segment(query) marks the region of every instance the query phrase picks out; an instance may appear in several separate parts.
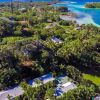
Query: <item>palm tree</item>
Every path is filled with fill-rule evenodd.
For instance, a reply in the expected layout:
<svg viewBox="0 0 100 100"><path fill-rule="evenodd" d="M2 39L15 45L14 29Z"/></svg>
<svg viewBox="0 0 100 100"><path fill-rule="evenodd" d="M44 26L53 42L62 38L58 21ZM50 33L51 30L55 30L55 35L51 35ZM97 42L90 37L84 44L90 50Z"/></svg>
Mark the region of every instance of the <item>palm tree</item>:
<svg viewBox="0 0 100 100"><path fill-rule="evenodd" d="M13 12L13 0L11 0L11 6L10 4L12 14Z"/></svg>
<svg viewBox="0 0 100 100"><path fill-rule="evenodd" d="M18 10L20 6L20 0L16 0L17 4L17 8L16 6L17 10Z"/></svg>
<svg viewBox="0 0 100 100"><path fill-rule="evenodd" d="M30 0L30 4L32 1L33 0Z"/></svg>

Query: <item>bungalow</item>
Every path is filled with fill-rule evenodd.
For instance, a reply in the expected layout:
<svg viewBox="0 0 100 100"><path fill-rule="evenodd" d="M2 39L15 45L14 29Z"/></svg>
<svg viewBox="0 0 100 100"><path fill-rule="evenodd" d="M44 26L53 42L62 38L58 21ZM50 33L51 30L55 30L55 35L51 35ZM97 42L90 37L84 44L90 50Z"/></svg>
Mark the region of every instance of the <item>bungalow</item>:
<svg viewBox="0 0 100 100"><path fill-rule="evenodd" d="M11 98L11 100L14 100L14 98L23 94L24 92L24 90L19 86L17 86L11 89L9 89L5 91L1 91L0 94L0 100L8 100L8 94ZM38 79L44 83L42 84L44 84L50 81L53 81L54 79L52 75L52 73L50 73L45 75L44 75L38 78L31 80L30 80L28 84L32 86L32 87L37 86L36 81Z"/></svg>
<svg viewBox="0 0 100 100"><path fill-rule="evenodd" d="M32 7L32 11L36 10L35 9L35 7Z"/></svg>
<svg viewBox="0 0 100 100"><path fill-rule="evenodd" d="M98 95L97 96L92 99L94 100L100 100L100 94Z"/></svg>
<svg viewBox="0 0 100 100"><path fill-rule="evenodd" d="M55 89L55 94L53 95L58 96L64 95L62 94L69 91L67 90L70 90L76 88L76 85L70 81L69 82L69 78L66 76L60 76L62 77L57 77L58 82L59 81L58 85L57 86ZM9 100L7 99L9 94L10 97L11 95L12 100L13 99L18 96L22 95L24 92L24 90L19 86L17 86L11 89L9 89L5 91L1 91L0 94L0 100ZM57 79L55 78L53 77L52 73L48 73L48 74L42 76L38 78L36 78L34 79L29 81L29 82L27 83L33 87L39 86L42 85L43 82L43 84L47 84L46 83ZM42 83L39 84L37 84L37 80L40 80ZM100 99L96 99L94 100L98 100Z"/></svg>
<svg viewBox="0 0 100 100"><path fill-rule="evenodd" d="M52 74L53 73L49 73L47 74L33 80L30 80L29 82L30 86L31 84L33 88L34 87L37 86L37 82L36 81L38 80L42 82L44 84L46 84L48 82L55 80L55 79ZM42 85L41 82L40 85Z"/></svg>
<svg viewBox="0 0 100 100"><path fill-rule="evenodd" d="M44 28L49 29L50 29L58 25L57 24L56 22L51 23L52 20L49 20L49 24Z"/></svg>
<svg viewBox="0 0 100 100"><path fill-rule="evenodd" d="M62 90L63 92L67 92L72 89L76 88L76 85L75 84L71 82L67 82L67 83L61 85Z"/></svg>
<svg viewBox="0 0 100 100"><path fill-rule="evenodd" d="M76 27L75 30L81 30L81 27Z"/></svg>
<svg viewBox="0 0 100 100"><path fill-rule="evenodd" d="M56 89L55 96L59 96L63 95L63 93L69 92L68 91L73 89L76 88L77 88L75 84L72 82L71 81L68 77L69 76L61 76L57 78L58 82L57 88Z"/></svg>
<svg viewBox="0 0 100 100"><path fill-rule="evenodd" d="M19 11L23 12L27 12L27 9L25 8L20 8Z"/></svg>
<svg viewBox="0 0 100 100"><path fill-rule="evenodd" d="M60 39L56 37L52 37L51 41L52 39L52 42L57 43L62 43L62 39L61 41Z"/></svg>
<svg viewBox="0 0 100 100"><path fill-rule="evenodd" d="M15 21L10 19L6 17L0 17L1 20L11 23L14 23Z"/></svg>

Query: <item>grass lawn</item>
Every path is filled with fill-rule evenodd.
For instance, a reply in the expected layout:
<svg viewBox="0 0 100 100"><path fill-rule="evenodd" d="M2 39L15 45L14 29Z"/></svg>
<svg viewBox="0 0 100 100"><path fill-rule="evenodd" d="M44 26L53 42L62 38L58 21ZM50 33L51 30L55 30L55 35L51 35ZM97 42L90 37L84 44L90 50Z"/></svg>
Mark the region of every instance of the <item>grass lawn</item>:
<svg viewBox="0 0 100 100"><path fill-rule="evenodd" d="M100 77L91 75L89 74L83 74L84 79L85 79L89 80L98 85L100 85Z"/></svg>

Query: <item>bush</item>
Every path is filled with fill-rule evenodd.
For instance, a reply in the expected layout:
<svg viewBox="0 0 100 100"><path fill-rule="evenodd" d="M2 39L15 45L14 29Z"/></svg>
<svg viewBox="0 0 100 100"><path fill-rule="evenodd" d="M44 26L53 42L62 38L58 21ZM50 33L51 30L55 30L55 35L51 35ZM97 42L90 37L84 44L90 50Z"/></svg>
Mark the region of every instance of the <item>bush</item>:
<svg viewBox="0 0 100 100"><path fill-rule="evenodd" d="M82 73L77 69L75 67L71 66L67 66L66 71L67 75L71 78L76 82L81 83L83 79Z"/></svg>
<svg viewBox="0 0 100 100"><path fill-rule="evenodd" d="M59 22L60 25L69 26L71 24L69 23L71 22L62 20L60 21Z"/></svg>
<svg viewBox="0 0 100 100"><path fill-rule="evenodd" d="M20 79L18 74L15 69L8 69L10 70L5 70L0 72L0 80L1 88L3 88L3 89L7 87L7 88L19 83Z"/></svg>
<svg viewBox="0 0 100 100"><path fill-rule="evenodd" d="M81 86L73 90L68 91L63 97L63 98L67 98L63 100L77 100L75 99L80 100L91 100L93 96L94 98L95 94L93 87L89 87Z"/></svg>
<svg viewBox="0 0 100 100"><path fill-rule="evenodd" d="M61 12L67 12L68 10L68 8L63 6L60 7L59 6L57 10Z"/></svg>

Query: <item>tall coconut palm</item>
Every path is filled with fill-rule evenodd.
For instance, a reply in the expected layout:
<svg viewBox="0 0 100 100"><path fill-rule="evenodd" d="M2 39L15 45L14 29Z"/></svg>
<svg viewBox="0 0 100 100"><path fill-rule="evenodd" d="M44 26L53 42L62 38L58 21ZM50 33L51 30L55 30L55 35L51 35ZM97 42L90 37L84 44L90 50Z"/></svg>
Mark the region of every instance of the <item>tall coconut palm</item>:
<svg viewBox="0 0 100 100"><path fill-rule="evenodd" d="M32 1L33 0L30 0L30 4Z"/></svg>
<svg viewBox="0 0 100 100"><path fill-rule="evenodd" d="M13 0L11 0L11 4L10 5L12 14L13 12Z"/></svg>

